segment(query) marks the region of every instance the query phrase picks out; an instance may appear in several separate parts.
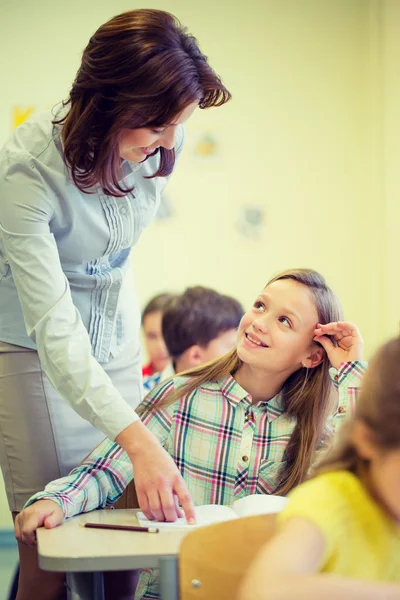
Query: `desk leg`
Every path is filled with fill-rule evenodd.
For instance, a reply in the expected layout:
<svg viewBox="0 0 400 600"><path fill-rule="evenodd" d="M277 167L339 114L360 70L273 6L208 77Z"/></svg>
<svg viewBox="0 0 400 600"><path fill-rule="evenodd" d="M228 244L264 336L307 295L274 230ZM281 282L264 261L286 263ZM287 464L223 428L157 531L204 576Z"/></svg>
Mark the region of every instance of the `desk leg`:
<svg viewBox="0 0 400 600"><path fill-rule="evenodd" d="M104 600L104 589L103 572L81 572L79 573L71 573L67 574L68 600Z"/></svg>
<svg viewBox="0 0 400 600"><path fill-rule="evenodd" d="M161 600L179 600L179 589L178 566L178 562L177 558L172 556L159 559L160 585L160 594Z"/></svg>

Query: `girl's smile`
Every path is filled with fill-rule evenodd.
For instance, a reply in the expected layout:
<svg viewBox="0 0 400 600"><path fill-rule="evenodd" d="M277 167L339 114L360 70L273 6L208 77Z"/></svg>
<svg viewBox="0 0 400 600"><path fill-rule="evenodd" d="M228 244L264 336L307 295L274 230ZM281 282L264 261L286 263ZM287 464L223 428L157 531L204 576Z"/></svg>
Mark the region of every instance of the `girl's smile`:
<svg viewBox="0 0 400 600"><path fill-rule="evenodd" d="M247 347L252 348L269 348L269 346L263 342L254 334L253 334L246 332L245 335L245 343Z"/></svg>

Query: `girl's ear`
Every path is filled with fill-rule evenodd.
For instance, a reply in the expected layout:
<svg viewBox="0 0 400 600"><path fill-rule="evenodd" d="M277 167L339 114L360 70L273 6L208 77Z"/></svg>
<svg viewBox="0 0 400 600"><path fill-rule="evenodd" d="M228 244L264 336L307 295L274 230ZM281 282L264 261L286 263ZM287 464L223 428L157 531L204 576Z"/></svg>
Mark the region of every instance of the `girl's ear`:
<svg viewBox="0 0 400 600"><path fill-rule="evenodd" d="M323 346L318 346L315 344L311 353L305 360L302 364L307 368L314 368L321 364L323 360L326 353L325 352L324 348L321 347Z"/></svg>
<svg viewBox="0 0 400 600"><path fill-rule="evenodd" d="M371 430L364 422L359 420L355 420L353 424L351 436L351 440L353 444L356 449L357 453L362 459L367 460L371 460L376 457L378 451L376 445L373 441L373 435Z"/></svg>

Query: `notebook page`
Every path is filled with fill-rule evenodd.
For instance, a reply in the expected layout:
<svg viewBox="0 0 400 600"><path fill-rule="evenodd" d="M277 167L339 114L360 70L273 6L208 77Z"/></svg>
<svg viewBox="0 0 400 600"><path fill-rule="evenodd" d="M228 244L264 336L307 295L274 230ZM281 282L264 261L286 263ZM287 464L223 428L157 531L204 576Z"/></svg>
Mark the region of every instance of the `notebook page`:
<svg viewBox="0 0 400 600"><path fill-rule="evenodd" d="M138 512L137 516L141 526L148 527L156 527L164 529L188 529L234 519L238 517L230 507L218 505L204 505L195 507L196 517L196 525L188 525L185 518L180 518L173 522L166 522L152 521L148 520L142 512Z"/></svg>
<svg viewBox="0 0 400 600"><path fill-rule="evenodd" d="M260 494L253 494L255 495L250 495L235 501L232 506L233 511L240 517L252 516L266 514L276 513L281 511L289 500L285 497Z"/></svg>

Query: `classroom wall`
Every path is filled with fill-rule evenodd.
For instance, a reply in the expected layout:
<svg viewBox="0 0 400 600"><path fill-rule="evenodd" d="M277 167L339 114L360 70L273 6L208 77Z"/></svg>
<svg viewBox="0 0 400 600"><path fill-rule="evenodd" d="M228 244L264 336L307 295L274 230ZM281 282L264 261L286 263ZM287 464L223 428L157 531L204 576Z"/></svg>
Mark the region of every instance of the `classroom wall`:
<svg viewBox="0 0 400 600"><path fill-rule="evenodd" d="M400 282L399 275L400 237L399 233L400 213L399 191L400 187L400 90L399 68L400 64L400 37L399 33L400 19L400 2L396 0L388 0L383 3L382 12L382 29L384 33L382 37L383 93L384 98L382 114L383 118L383 177L384 199L383 207L385 220L383 241L384 255L383 267L384 271L383 303L384 327L384 332L400 332Z"/></svg>
<svg viewBox="0 0 400 600"><path fill-rule="evenodd" d="M249 0L240 3L205 1L199 3L186 0L154 1L146 5L171 11L196 35L202 48L233 94L232 102L221 108L197 112L187 126L187 146L167 192L174 212L170 219L155 222L145 233L134 252L136 278L142 304L160 290L180 290L190 284L208 285L238 297L247 306L272 274L284 268L306 266L322 271L341 298L348 318L357 322L365 338L367 354L398 327L399 282L395 275L399 244L397 230L400 210L397 203L399 142L398 127L400 91L397 75L400 42L396 33L400 24L399 3L394 0ZM68 6L40 0L32 4L14 0L1 19L0 55L8 58L2 69L3 82L0 100L0 144L11 128L11 113L15 105L45 107L65 97L78 66L80 54L92 32L105 20L121 11L143 6L142 2L115 0L112 6L105 0L70 0ZM237 225L244 205L261 206L266 218L258 237L245 237ZM194 152L195 141L208 133L214 136L219 149L215 157L202 158ZM0 526L9 521L0 484Z"/></svg>

